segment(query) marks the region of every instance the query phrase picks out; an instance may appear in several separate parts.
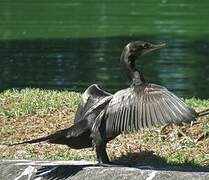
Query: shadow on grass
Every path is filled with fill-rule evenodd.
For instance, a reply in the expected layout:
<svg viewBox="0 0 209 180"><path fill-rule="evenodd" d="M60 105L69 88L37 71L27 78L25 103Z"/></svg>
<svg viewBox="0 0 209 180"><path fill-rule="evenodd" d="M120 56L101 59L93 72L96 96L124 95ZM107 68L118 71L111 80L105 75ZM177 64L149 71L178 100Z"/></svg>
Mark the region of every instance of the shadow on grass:
<svg viewBox="0 0 209 180"><path fill-rule="evenodd" d="M209 172L209 166L203 166L192 163L194 162L178 163L168 163L166 159L157 155L155 155L153 151L142 151L138 153L130 153L124 156L119 157L117 160L114 160L115 163L121 164L142 169L162 170L167 171L173 171L192 172Z"/></svg>
<svg viewBox="0 0 209 180"><path fill-rule="evenodd" d="M130 153L124 156L122 156L116 160L113 161L113 163L118 164L122 167L129 167L146 170L165 171L171 171L190 172L209 172L209 166L204 166L196 165L190 162L181 164L176 163L176 164L167 163L165 159L156 155L151 151L142 151L144 152L134 153ZM80 171L87 167L95 167L99 168L97 164L92 164L86 165L58 165L44 166L40 168L37 172L35 177L41 177L45 179L65 179L72 176L77 174ZM104 167L99 167L102 168Z"/></svg>

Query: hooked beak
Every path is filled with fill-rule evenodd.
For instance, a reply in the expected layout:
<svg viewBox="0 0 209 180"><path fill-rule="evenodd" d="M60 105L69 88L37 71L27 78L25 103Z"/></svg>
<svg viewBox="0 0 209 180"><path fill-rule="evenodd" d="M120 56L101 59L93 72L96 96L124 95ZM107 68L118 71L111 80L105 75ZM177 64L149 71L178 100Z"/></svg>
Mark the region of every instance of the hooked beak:
<svg viewBox="0 0 209 180"><path fill-rule="evenodd" d="M157 45L153 44L152 45L150 48L146 49L144 49L142 55L147 54L149 52L154 51L161 48L165 47L167 45L164 43L160 43L162 44L155 44Z"/></svg>
<svg viewBox="0 0 209 180"><path fill-rule="evenodd" d="M165 43L161 43L161 44L154 45L150 48L154 50L162 48L166 46L166 44Z"/></svg>

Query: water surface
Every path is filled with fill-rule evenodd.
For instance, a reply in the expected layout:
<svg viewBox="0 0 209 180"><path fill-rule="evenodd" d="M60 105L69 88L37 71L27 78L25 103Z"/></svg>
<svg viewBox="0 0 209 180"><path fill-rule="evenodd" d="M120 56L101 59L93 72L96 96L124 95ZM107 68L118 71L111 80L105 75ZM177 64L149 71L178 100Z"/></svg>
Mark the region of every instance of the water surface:
<svg viewBox="0 0 209 180"><path fill-rule="evenodd" d="M202 98L209 98L209 23L208 19L209 15L209 1L203 0L200 2L193 0L180 0L172 1L164 0L160 1L154 0L147 1L143 0L139 1L135 0L127 1L111 0L103 1L96 0L84 1L78 0L44 1L38 0L31 2L24 0L13 2L9 0L1 0L0 5L0 65L1 69L0 76L0 89L34 87L75 90L82 91L92 83L96 83L101 84L107 91L114 92L121 88L127 87L128 83L120 71L119 61L120 53L127 42L134 40L142 40L154 42L167 42L167 47L140 59L137 62L138 68L142 70L147 81L163 85L178 95L184 97L196 96Z"/></svg>

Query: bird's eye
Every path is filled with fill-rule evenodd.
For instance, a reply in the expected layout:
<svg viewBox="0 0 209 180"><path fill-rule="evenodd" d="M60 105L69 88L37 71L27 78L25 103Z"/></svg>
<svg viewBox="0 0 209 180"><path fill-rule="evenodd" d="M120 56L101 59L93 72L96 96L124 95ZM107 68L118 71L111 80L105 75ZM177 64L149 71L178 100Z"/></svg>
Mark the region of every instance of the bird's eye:
<svg viewBox="0 0 209 180"><path fill-rule="evenodd" d="M131 49L130 52L132 53L136 53L137 51L137 49Z"/></svg>
<svg viewBox="0 0 209 180"><path fill-rule="evenodd" d="M150 44L146 43L143 45L143 49L144 48L146 49L150 47Z"/></svg>

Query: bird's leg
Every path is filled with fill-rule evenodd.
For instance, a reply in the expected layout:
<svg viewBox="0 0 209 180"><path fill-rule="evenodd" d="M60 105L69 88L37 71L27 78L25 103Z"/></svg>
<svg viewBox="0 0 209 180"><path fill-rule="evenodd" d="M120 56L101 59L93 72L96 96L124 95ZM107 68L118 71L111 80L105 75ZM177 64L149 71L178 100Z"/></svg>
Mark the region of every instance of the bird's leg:
<svg viewBox="0 0 209 180"><path fill-rule="evenodd" d="M98 162L100 163L98 164L109 164L109 160L108 156L106 152L106 142L104 142L104 139L103 141L100 131L99 133L99 129L96 131L95 132L95 128L91 135L92 139L92 143L95 148Z"/></svg>
<svg viewBox="0 0 209 180"><path fill-rule="evenodd" d="M106 151L106 144L107 144L105 135L105 131L106 131L104 122L102 122L104 113L104 111L103 111L96 117L95 122L92 127L91 135L92 141L92 145L95 149L96 150L96 154L98 162L98 165L101 166L109 167L118 166L116 167L121 166L110 162Z"/></svg>
<svg viewBox="0 0 209 180"><path fill-rule="evenodd" d="M97 133L96 140L97 141L93 140L94 146L95 144L97 158L98 162L98 165L104 167L124 167L124 165L119 164L111 162L109 160L106 150L106 143L103 142L101 138L100 140L101 136L102 135L98 134Z"/></svg>
<svg viewBox="0 0 209 180"><path fill-rule="evenodd" d="M106 152L106 144L101 143L100 145L97 145L96 149L96 153L98 161L100 165L110 164L110 162L108 156Z"/></svg>
<svg viewBox="0 0 209 180"><path fill-rule="evenodd" d="M91 138L92 136L92 146L96 149L96 153L99 164L109 164L109 159L106 152L106 138L104 137L102 137L102 133L101 132L105 131L105 129L101 127L102 123L103 115L104 115L104 111L103 111L96 117L95 122L92 127Z"/></svg>
<svg viewBox="0 0 209 180"><path fill-rule="evenodd" d="M128 165L124 166L124 165L112 162L110 162L106 151L106 144L107 144L104 137L102 137L102 136L99 129L96 130L94 127L94 132L93 130L91 135L92 139L92 144L96 151L97 161L98 159L98 165L104 167L125 167Z"/></svg>

